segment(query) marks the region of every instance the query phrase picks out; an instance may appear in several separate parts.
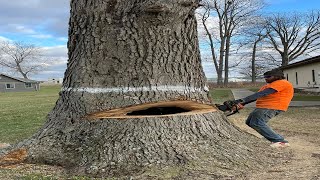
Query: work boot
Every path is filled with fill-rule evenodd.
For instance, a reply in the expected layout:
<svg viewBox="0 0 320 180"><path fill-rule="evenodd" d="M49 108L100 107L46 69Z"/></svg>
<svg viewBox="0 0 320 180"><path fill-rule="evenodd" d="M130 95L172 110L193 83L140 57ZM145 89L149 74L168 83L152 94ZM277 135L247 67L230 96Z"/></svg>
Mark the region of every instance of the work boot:
<svg viewBox="0 0 320 180"><path fill-rule="evenodd" d="M283 148L288 147L291 145L289 143L285 142L273 142L270 146L274 148Z"/></svg>

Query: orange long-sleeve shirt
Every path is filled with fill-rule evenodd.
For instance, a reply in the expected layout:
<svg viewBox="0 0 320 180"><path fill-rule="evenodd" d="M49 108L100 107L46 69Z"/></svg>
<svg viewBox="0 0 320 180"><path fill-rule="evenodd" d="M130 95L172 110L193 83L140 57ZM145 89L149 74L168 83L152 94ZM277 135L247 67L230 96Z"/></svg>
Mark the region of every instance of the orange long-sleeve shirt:
<svg viewBox="0 0 320 180"><path fill-rule="evenodd" d="M257 99L256 103L256 107L258 108L262 108L280 110L287 111L289 105L291 100L292 100L294 92L292 84L286 80L277 80L273 82L265 85L259 90L259 92L265 90L263 89L272 88L278 91L276 92L268 95Z"/></svg>

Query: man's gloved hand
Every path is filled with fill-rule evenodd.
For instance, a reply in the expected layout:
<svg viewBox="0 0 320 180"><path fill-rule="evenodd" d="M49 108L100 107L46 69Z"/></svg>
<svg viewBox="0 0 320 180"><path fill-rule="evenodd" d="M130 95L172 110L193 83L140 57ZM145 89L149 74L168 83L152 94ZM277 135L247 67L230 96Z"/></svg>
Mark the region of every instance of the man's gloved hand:
<svg viewBox="0 0 320 180"><path fill-rule="evenodd" d="M232 108L232 111L237 111L243 109L244 107L241 103L237 103L239 104L235 104Z"/></svg>
<svg viewBox="0 0 320 180"><path fill-rule="evenodd" d="M218 109L224 112L230 111L228 112L231 112L225 115L228 116L229 116L234 114L238 112L239 112L239 110L244 108L244 106L245 102L243 100L239 99L240 100L233 100L225 101L222 105L218 104L215 104Z"/></svg>
<svg viewBox="0 0 320 180"><path fill-rule="evenodd" d="M229 100L224 102L223 104L226 108L226 110L233 111L237 111L244 108L244 107L241 103L245 102L241 99L237 99L239 100Z"/></svg>

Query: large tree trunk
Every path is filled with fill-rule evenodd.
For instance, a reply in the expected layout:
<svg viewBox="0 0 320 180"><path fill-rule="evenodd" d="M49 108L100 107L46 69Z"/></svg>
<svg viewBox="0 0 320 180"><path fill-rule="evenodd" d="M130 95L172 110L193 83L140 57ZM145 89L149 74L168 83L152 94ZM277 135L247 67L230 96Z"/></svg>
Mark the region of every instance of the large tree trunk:
<svg viewBox="0 0 320 180"><path fill-rule="evenodd" d="M20 149L24 161L31 162L61 165L74 172L98 176L128 174L133 174L144 168L159 165L171 166L188 164L197 161L210 160L210 166L216 167L213 173L220 174L224 172L236 173L246 169L264 165L269 161L263 154L265 144L257 142L256 138L240 131L227 121L224 115L206 104L210 103L204 75L200 62L196 25L194 11L198 5L198 0L191 0L161 1L157 0L141 1L113 0L71 0L71 12L68 47L69 51L69 61L60 96L53 111L48 115L46 124L32 137L2 152L2 163L8 163L8 157ZM166 108L173 111L167 114L151 112L154 108Z"/></svg>

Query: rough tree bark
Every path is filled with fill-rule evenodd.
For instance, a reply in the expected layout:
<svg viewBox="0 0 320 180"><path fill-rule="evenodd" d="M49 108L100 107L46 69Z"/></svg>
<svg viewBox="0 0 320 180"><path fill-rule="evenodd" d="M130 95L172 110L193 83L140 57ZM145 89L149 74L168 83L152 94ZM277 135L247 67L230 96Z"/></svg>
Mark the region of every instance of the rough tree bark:
<svg viewBox="0 0 320 180"><path fill-rule="evenodd" d="M198 5L199 0L177 0L173 1L159 0L131 1L123 0L71 0L71 11L68 48L69 52L69 60L60 96L55 107L48 116L45 124L37 133L30 138L1 152L0 163L10 163L10 157L17 153L23 154L23 158L17 159L28 162L61 165L73 172L95 176L134 174L145 168L158 165L165 166L185 165L195 161L200 162L210 160L210 168L215 167L212 174L224 174L221 172L238 173L246 169L261 167L269 162L264 153L268 148L254 137L243 132L236 128L227 120L223 114L207 106L205 111L188 108L188 102L194 107L210 103L204 75L200 62L196 23L194 12ZM122 114L121 118L110 115L102 116L96 115L116 111L142 107L146 104L156 106L160 104L169 108L174 107L180 107L180 101L189 112L166 115L132 116L126 113Z"/></svg>

